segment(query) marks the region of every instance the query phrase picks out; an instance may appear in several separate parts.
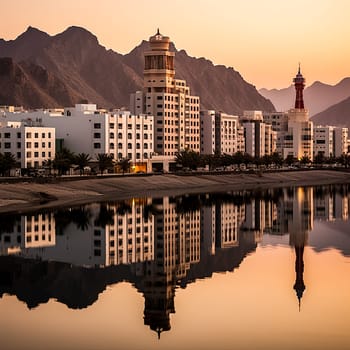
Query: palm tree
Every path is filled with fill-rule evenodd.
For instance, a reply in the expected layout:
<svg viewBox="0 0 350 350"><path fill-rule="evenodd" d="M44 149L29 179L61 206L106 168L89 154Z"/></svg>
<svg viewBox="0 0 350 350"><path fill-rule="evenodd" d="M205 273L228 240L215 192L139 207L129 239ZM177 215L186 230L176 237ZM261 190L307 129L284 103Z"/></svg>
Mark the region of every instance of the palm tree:
<svg viewBox="0 0 350 350"><path fill-rule="evenodd" d="M126 158L123 158L119 160L118 164L120 168L122 170L123 176L125 172L129 172L130 170L130 159Z"/></svg>
<svg viewBox="0 0 350 350"><path fill-rule="evenodd" d="M89 163L91 159L90 155L85 153L79 153L74 157L74 161L78 167L81 175L84 173L84 169Z"/></svg>
<svg viewBox="0 0 350 350"><path fill-rule="evenodd" d="M102 175L105 170L113 167L114 163L113 155L104 153L99 153L97 156L97 158L99 169Z"/></svg>
<svg viewBox="0 0 350 350"><path fill-rule="evenodd" d="M201 159L199 153L196 152L192 150L186 149L181 151L176 154L176 163L184 168L188 168L194 170L200 165Z"/></svg>
<svg viewBox="0 0 350 350"><path fill-rule="evenodd" d="M17 164L17 162L15 156L11 153L6 152L5 154L0 153L0 173L3 177L5 175L9 175L10 170L16 166Z"/></svg>
<svg viewBox="0 0 350 350"><path fill-rule="evenodd" d="M49 173L51 176L52 170L53 166L54 168L54 163L52 159L48 159L43 161L43 166L44 168L48 168L49 169Z"/></svg>
<svg viewBox="0 0 350 350"><path fill-rule="evenodd" d="M311 163L311 159L306 155L305 155L301 157L300 162L302 165L306 165L310 163Z"/></svg>
<svg viewBox="0 0 350 350"><path fill-rule="evenodd" d="M74 162L74 157L75 159L74 153L69 150L65 148L62 149L62 150L56 153L55 158L53 161L53 167L58 170L59 175L61 175L67 172L70 168Z"/></svg>

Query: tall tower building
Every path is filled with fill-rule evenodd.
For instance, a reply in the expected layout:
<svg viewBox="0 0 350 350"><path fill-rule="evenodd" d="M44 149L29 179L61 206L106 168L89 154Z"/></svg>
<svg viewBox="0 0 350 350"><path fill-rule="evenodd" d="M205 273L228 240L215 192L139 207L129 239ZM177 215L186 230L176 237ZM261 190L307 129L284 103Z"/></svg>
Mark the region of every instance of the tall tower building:
<svg viewBox="0 0 350 350"><path fill-rule="evenodd" d="M305 85L305 80L300 71L300 63L299 66L298 72L296 76L293 80L295 87L296 92L295 109L304 109L303 92Z"/></svg>
<svg viewBox="0 0 350 350"><path fill-rule="evenodd" d="M170 41L169 37L161 35L158 30L156 34L149 38L150 50L144 52L145 63L144 70L144 89L131 95L130 100L130 110L136 114L145 114L154 116L154 151L158 154L169 156L175 156L178 151L188 148L196 152L200 152L200 142L199 97L190 95L190 89L186 84L185 80L175 79L175 53L170 50Z"/></svg>

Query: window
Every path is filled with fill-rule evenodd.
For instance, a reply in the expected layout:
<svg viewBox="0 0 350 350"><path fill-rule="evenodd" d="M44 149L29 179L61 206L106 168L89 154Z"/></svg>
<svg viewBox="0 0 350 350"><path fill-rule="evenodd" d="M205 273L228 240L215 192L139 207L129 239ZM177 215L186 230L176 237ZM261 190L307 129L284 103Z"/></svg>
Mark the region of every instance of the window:
<svg viewBox="0 0 350 350"><path fill-rule="evenodd" d="M7 149L11 148L11 143L9 142L5 142L4 144L4 148Z"/></svg>
<svg viewBox="0 0 350 350"><path fill-rule="evenodd" d="M46 136L46 134L44 133L42 133L42 138L45 138Z"/></svg>
<svg viewBox="0 0 350 350"><path fill-rule="evenodd" d="M38 138L39 137L39 133L35 133L34 136L34 138Z"/></svg>
<svg viewBox="0 0 350 350"><path fill-rule="evenodd" d="M39 147L39 143L37 142L34 143L34 148L38 148Z"/></svg>
<svg viewBox="0 0 350 350"><path fill-rule="evenodd" d="M48 135L49 138L51 138L51 132L49 132Z"/></svg>
<svg viewBox="0 0 350 350"><path fill-rule="evenodd" d="M4 133L4 138L10 138L10 133Z"/></svg>
<svg viewBox="0 0 350 350"><path fill-rule="evenodd" d="M118 148L121 149L122 147L122 143L118 143Z"/></svg>
<svg viewBox="0 0 350 350"><path fill-rule="evenodd" d="M98 149L101 148L101 144L99 143L94 143L94 149Z"/></svg>
<svg viewBox="0 0 350 350"><path fill-rule="evenodd" d="M21 148L21 142L17 142L17 148Z"/></svg>
<svg viewBox="0 0 350 350"><path fill-rule="evenodd" d="M128 139L132 139L132 134L130 133L128 133Z"/></svg>
<svg viewBox="0 0 350 350"><path fill-rule="evenodd" d="M122 133L118 133L118 138L122 138Z"/></svg>
<svg viewBox="0 0 350 350"><path fill-rule="evenodd" d="M17 158L20 159L21 157L21 152L17 152Z"/></svg>
<svg viewBox="0 0 350 350"><path fill-rule="evenodd" d="M101 138L101 134L99 133L94 133L94 138Z"/></svg>
<svg viewBox="0 0 350 350"><path fill-rule="evenodd" d="M39 157L39 152L34 152L34 157L37 158Z"/></svg>
<svg viewBox="0 0 350 350"><path fill-rule="evenodd" d="M45 142L42 142L42 146L44 149L46 145Z"/></svg>
<svg viewBox="0 0 350 350"><path fill-rule="evenodd" d="M26 138L31 138L32 136L30 132L27 132L26 134Z"/></svg>
<svg viewBox="0 0 350 350"><path fill-rule="evenodd" d="M122 129L123 127L122 128L122 123L119 123L118 125L118 129Z"/></svg>
<svg viewBox="0 0 350 350"><path fill-rule="evenodd" d="M114 123L110 123L110 129L114 129L115 125Z"/></svg>
<svg viewBox="0 0 350 350"><path fill-rule="evenodd" d="M44 152L42 152L42 157L45 158L46 157L46 153Z"/></svg>
<svg viewBox="0 0 350 350"><path fill-rule="evenodd" d="M128 143L128 147L127 145L128 149L132 149L132 144L130 143Z"/></svg>
<svg viewBox="0 0 350 350"><path fill-rule="evenodd" d="M27 152L26 155L27 158L30 158L31 156L31 152Z"/></svg>
<svg viewBox="0 0 350 350"><path fill-rule="evenodd" d="M110 134L110 138L114 138L114 133L112 131Z"/></svg>
<svg viewBox="0 0 350 350"><path fill-rule="evenodd" d="M101 129L101 123L94 123L94 128L97 129Z"/></svg>
<svg viewBox="0 0 350 350"><path fill-rule="evenodd" d="M17 138L21 138L21 132L17 132Z"/></svg>
<svg viewBox="0 0 350 350"><path fill-rule="evenodd" d="M141 158L140 153L136 153L136 159L140 159Z"/></svg>
<svg viewBox="0 0 350 350"><path fill-rule="evenodd" d="M128 124L127 127L130 131L132 128L132 124Z"/></svg>
<svg viewBox="0 0 350 350"><path fill-rule="evenodd" d="M110 143L110 148L113 149L114 149L114 143Z"/></svg>

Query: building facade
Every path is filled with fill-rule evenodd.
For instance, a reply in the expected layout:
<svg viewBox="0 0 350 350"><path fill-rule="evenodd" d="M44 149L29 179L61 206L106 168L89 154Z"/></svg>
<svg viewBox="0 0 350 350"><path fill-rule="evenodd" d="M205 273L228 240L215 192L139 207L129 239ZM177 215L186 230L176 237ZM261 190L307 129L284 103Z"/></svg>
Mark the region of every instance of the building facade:
<svg viewBox="0 0 350 350"><path fill-rule="evenodd" d="M5 113L5 117L1 117L3 121L13 120L20 121L28 118L39 122L54 131L51 135L55 138L63 140L64 146L74 153L88 153L94 160L99 153L105 153L113 155L114 159L118 160L122 158L127 158L131 160L132 164L142 164L147 162L151 157L153 153L153 132L154 134L153 116L145 115L132 115L129 111L121 110L116 110L112 112L108 112L104 110L98 110L94 104L77 104L75 107L65 108L61 111L56 111L52 112L44 110L21 113ZM51 152L54 158L55 151Z"/></svg>
<svg viewBox="0 0 350 350"><path fill-rule="evenodd" d="M14 155L21 168L39 168L48 160L54 159L55 155L55 128L42 126L41 122L36 122L28 119L24 121L20 122L1 121L0 126L0 153L10 153Z"/></svg>
<svg viewBox="0 0 350 350"><path fill-rule="evenodd" d="M175 70L174 65L175 53L169 50L170 42L170 38L162 35L158 32L153 36L149 38L150 50L144 53L145 62L144 71L144 89L135 93L130 96L130 109L132 113L137 114L143 113L154 116L154 150L157 154L174 157L179 150L189 149L199 153L200 149L200 122L199 118L200 104L199 97L190 95L190 89L184 80L175 79Z"/></svg>
<svg viewBox="0 0 350 350"><path fill-rule="evenodd" d="M208 110L204 111L201 111L200 115L201 135L201 154L212 154L216 153L221 154L227 154L231 155L237 152L244 152L244 144L243 129L239 123L239 119L238 116L231 115L221 112L216 112L212 110Z"/></svg>
<svg viewBox="0 0 350 350"><path fill-rule="evenodd" d="M254 157L261 157L265 155L270 155L277 151L276 150L277 132L273 130L272 126L264 122L263 115L261 111L244 111L243 116L240 117L240 122L242 126L244 131L245 149L244 151Z"/></svg>

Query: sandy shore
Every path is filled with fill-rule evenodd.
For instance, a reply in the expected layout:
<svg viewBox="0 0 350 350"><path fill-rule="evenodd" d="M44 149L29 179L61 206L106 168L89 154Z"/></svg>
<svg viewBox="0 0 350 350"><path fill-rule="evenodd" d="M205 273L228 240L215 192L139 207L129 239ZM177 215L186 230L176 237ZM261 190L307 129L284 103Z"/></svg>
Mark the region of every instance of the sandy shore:
<svg viewBox="0 0 350 350"><path fill-rule="evenodd" d="M9 183L0 183L0 213L17 212L25 212L39 209L75 205L110 200L120 200L135 197L158 197L168 195L177 195L189 193L214 192L234 190L306 185L314 185L344 183L350 183L350 173L330 170L313 170L309 171L301 171L264 173L260 176L255 174L201 175L194 176L162 175L126 177L121 176L92 179L84 179L77 181L58 181L54 183L46 184L23 182L13 184Z"/></svg>

